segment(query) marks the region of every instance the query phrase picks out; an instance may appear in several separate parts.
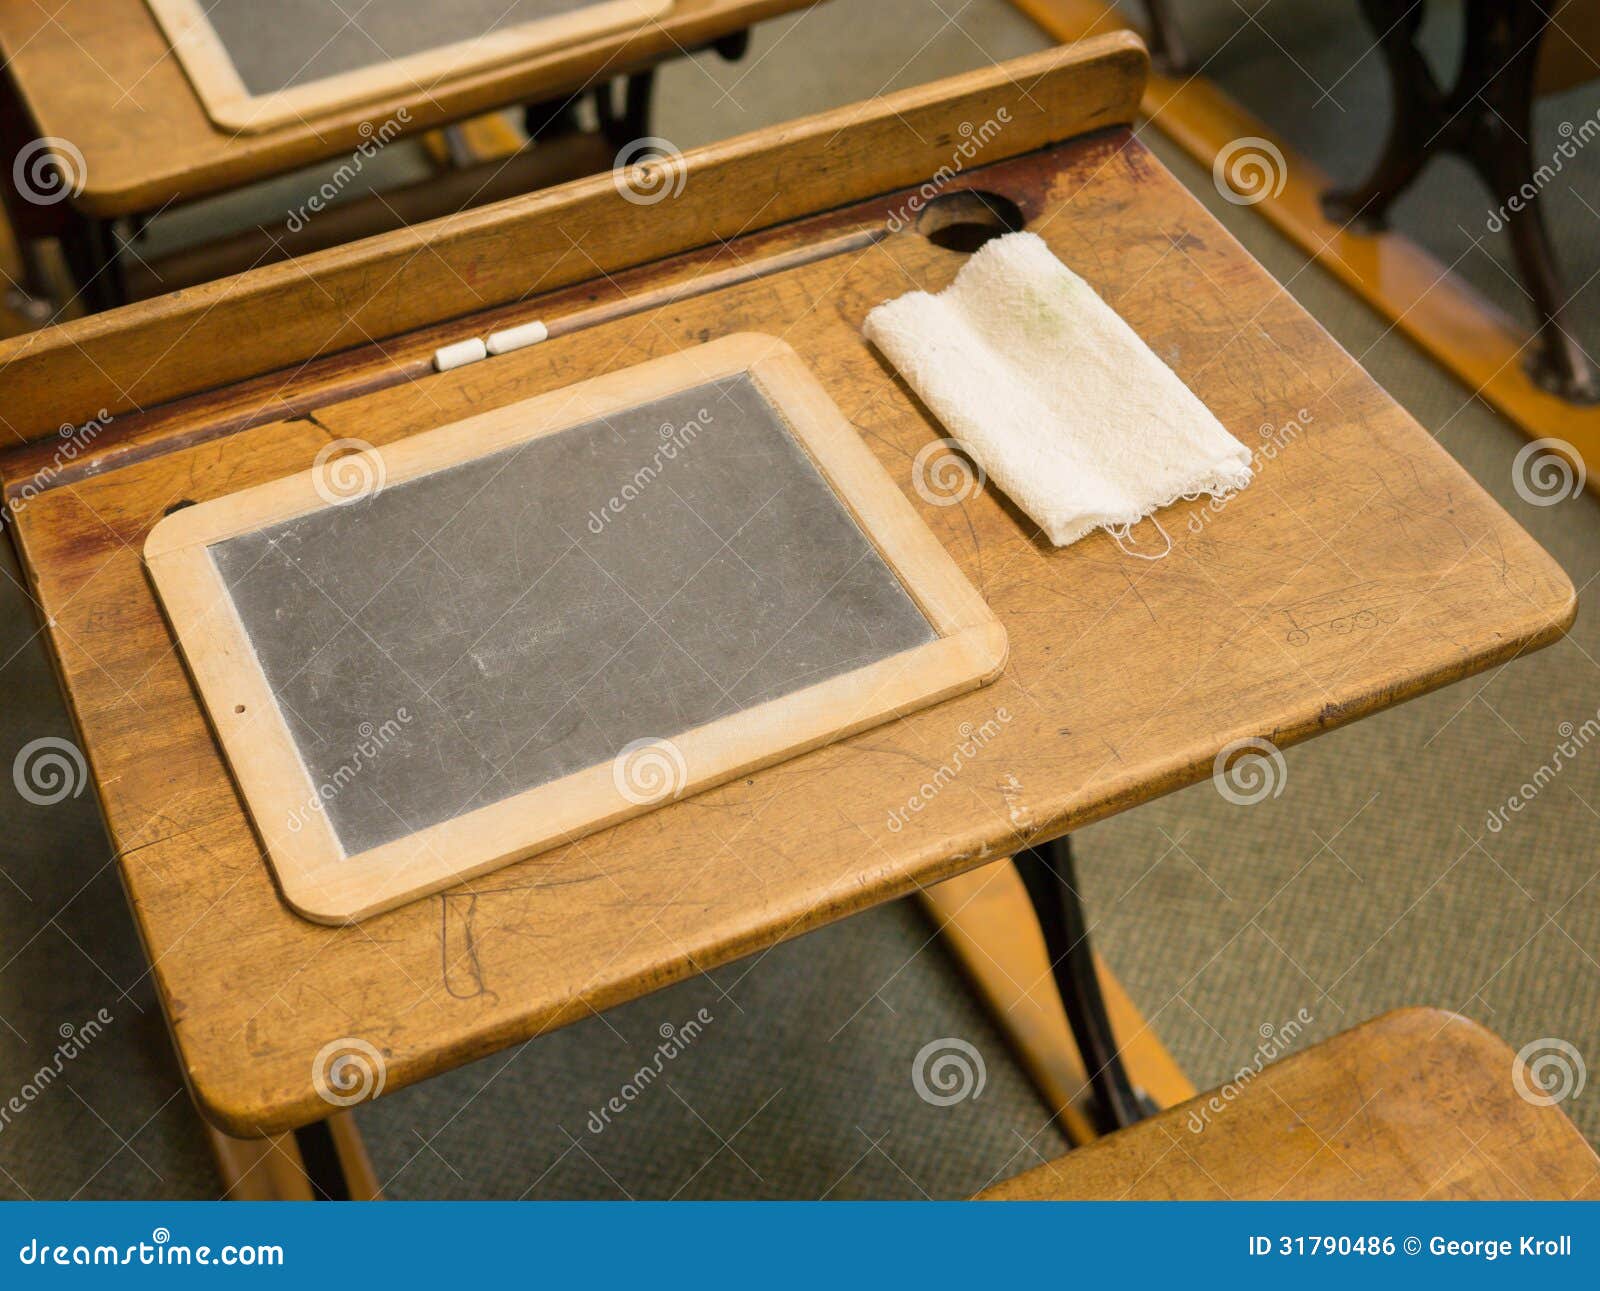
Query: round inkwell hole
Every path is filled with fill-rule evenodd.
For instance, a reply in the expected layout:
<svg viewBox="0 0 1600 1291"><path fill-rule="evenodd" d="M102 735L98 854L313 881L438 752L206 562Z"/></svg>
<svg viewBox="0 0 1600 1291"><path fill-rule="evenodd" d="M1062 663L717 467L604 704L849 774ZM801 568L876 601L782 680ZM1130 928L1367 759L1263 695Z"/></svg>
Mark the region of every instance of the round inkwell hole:
<svg viewBox="0 0 1600 1291"><path fill-rule="evenodd" d="M942 194L928 203L916 220L916 231L939 247L967 254L974 253L993 238L1020 231L1026 226L1026 219L1017 204L1008 198L990 191L972 189Z"/></svg>
<svg viewBox="0 0 1600 1291"><path fill-rule="evenodd" d="M246 706L242 704L237 704L234 709L235 714L243 714L246 710Z"/></svg>

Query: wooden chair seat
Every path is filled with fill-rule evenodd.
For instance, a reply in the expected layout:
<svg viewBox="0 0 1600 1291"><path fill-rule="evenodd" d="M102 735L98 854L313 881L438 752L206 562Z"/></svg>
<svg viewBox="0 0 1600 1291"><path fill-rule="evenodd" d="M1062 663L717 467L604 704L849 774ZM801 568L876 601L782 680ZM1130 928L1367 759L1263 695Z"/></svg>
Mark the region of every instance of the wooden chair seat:
<svg viewBox="0 0 1600 1291"><path fill-rule="evenodd" d="M1475 1022L1445 1011L1418 1008L1392 1012L1110 1136L984 1191L980 1200L1182 1199L1205 1200L1600 1199L1600 1159L1559 1105L1537 1105L1520 1095L1512 1077L1519 1060L1502 1040ZM1537 1094L1539 1086L1524 1070L1524 1085Z"/></svg>

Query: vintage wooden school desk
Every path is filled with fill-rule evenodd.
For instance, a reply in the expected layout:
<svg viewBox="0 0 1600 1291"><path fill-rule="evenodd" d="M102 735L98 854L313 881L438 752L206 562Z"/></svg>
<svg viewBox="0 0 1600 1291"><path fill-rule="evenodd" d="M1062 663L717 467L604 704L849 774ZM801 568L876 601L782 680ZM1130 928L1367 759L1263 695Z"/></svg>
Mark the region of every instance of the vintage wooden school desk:
<svg viewBox="0 0 1600 1291"><path fill-rule="evenodd" d="M1136 38L1118 34L1051 51L693 151L654 206L628 201L626 177L602 175L5 343L0 358L10 448L0 462L20 552L42 611L183 1067L203 1114L231 1134L249 1137L321 1122L314 1067L325 1045L354 1036L373 1048L390 1091L875 904L937 883L1209 775L1220 750L1241 739L1294 743L1551 642L1571 622L1576 595L1561 569L1265 274L1129 132L1148 64ZM171 509L305 470L334 438L387 442L599 374L744 330L780 336L799 353L1006 626L1010 661L993 684L349 928L308 923L281 900L140 563L145 536ZM1024 223L1085 276L1240 438L1263 445L1258 480L1221 508L1185 502L1161 514L1171 554L1140 560L1104 534L1056 551L992 488L937 506L912 485L916 456L945 433L860 334L865 312L887 297L950 282L982 222ZM436 376L436 347L535 318L551 325L545 343ZM1004 732L899 830L885 824L964 737L1005 708ZM60 427L94 420L84 453L59 463Z"/></svg>
<svg viewBox="0 0 1600 1291"><path fill-rule="evenodd" d="M59 237L77 282L97 309L123 302L115 265L119 221L133 221L178 203L243 186L312 163L350 153L381 129L385 140L515 104L557 104L594 86L612 155L623 142L647 136L652 69L664 61L710 47L733 59L743 54L749 28L761 20L805 7L816 0L678 0L642 24L597 32L551 50L462 71L416 68L395 88L383 81L359 101L297 102L278 124L248 132L213 120L147 0L8 0L0 6L0 48L7 62L0 86L0 134L7 162L0 188L19 240ZM82 158L68 157L73 199L31 203L17 190L12 162L39 139L60 139ZM526 161L529 186L552 168L570 178L591 156L574 142L575 157ZM612 107L611 81L628 78L624 106ZM478 177L476 187L508 182L491 170ZM189 0L160 0L178 10Z"/></svg>

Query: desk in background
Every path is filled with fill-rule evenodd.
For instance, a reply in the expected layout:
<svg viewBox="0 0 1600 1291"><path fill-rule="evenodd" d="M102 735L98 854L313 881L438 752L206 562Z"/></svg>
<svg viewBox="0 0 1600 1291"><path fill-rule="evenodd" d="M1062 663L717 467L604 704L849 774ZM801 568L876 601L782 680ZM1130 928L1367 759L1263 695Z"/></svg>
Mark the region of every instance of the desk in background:
<svg viewBox="0 0 1600 1291"><path fill-rule="evenodd" d="M653 69L662 62L708 48L730 58L742 57L752 24L809 6L817 0L677 0L668 12L642 26L591 36L555 50L432 82L251 134L220 128L211 120L146 0L18 0L0 6L0 49L7 61L0 83L0 140L6 159L0 192L35 281L45 276L34 246L43 238L59 238L76 287L90 308L109 308L129 298L118 253L145 219L174 205L238 188L306 165L352 153L380 133L385 142L513 105L527 105L530 130L551 144L509 164L504 158L453 181L431 182L403 194L394 208L369 210L367 223L435 218L472 201L490 201L609 166L619 147L648 135ZM335 208L310 224L307 236L284 228L232 267L207 261L219 273L321 248L362 231ZM25 154L37 161L37 140L58 140L71 197L62 201L53 187L41 202L21 193L14 160ZM581 138L571 128L574 101L593 88L601 127L597 138Z"/></svg>

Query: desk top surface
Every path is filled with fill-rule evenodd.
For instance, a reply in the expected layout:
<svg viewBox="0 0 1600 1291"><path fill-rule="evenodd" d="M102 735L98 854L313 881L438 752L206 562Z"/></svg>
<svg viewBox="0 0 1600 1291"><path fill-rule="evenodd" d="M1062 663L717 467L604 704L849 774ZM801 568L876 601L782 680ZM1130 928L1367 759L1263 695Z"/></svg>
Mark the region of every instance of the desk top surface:
<svg viewBox="0 0 1600 1291"><path fill-rule="evenodd" d="M38 493L18 516L19 542L43 610L180 1053L204 1108L235 1133L275 1129L326 1113L312 1069L327 1045L353 1036L379 1054L390 1090L1209 776L1220 750L1240 739L1293 743L1554 640L1572 617L1575 593L1562 571L1122 127L1028 153L1028 95L1048 122L1075 111L1081 120L1127 120L1137 99L1136 69L1119 63L1114 87L1021 75L1020 64L988 74L984 101L953 104L943 125L928 93L880 111L881 126L934 160L999 101L1015 104L1016 155L961 176L1015 200L1033 228L1107 299L1244 443L1259 447L1257 481L1221 508L1194 500L1160 513L1171 553L1142 560L1102 533L1058 551L992 487L945 498L915 486L918 455L944 432L860 334L868 309L911 287L943 288L965 260L908 228L880 237L916 200L905 190L680 257L581 281L526 302L531 314L552 318L610 300L632 300L635 311L498 359L327 404L304 416L191 442ZM996 683L348 929L307 924L282 903L143 572L138 550L166 509L304 470L331 438L391 439L742 329L781 334L801 355L1008 629L1011 659ZM682 202L724 205L717 184L764 185L810 145L793 130L773 137L774 173L735 148L690 164ZM856 147L849 117L831 117L804 133L819 148ZM698 296L659 295L663 286L734 269L734 280ZM538 196L546 233L568 198ZM847 244L850 249L795 261L796 250ZM672 199L644 213L661 229Z"/></svg>
<svg viewBox="0 0 1600 1291"><path fill-rule="evenodd" d="M19 0L0 6L0 50L41 135L67 141L83 156L77 205L89 214L106 217L146 211L244 184L359 147L383 123L393 123L381 137L427 128L518 102L535 102L681 54L764 19L806 7L817 0L679 0L660 18L635 29L601 34L537 55L440 81L250 135L221 129L211 121L146 0Z"/></svg>

